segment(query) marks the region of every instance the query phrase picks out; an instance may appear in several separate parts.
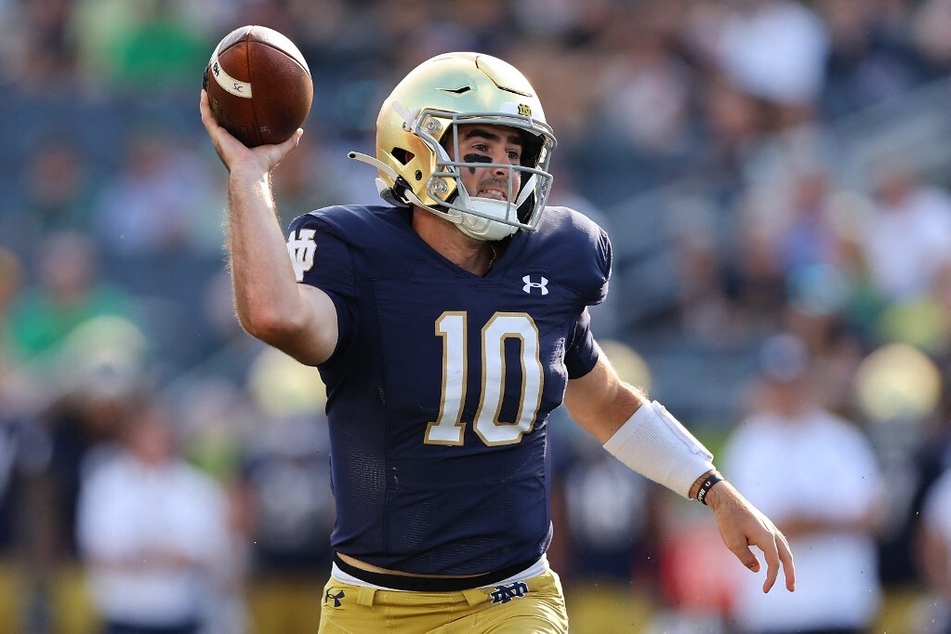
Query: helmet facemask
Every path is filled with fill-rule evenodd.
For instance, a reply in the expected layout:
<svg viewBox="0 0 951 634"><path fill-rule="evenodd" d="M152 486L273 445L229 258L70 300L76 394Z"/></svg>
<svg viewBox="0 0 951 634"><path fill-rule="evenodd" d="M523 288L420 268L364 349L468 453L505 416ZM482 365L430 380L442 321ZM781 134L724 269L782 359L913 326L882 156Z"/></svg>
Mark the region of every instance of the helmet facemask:
<svg viewBox="0 0 951 634"><path fill-rule="evenodd" d="M551 190L552 176L547 170L553 138L539 131L530 118L496 113L452 113L424 110L416 118L409 129L430 148L435 159L435 164L426 186L426 193L436 204L436 208L426 205L429 210L449 218L466 235L479 240L500 240L520 229L535 230ZM515 129L522 138L523 150L521 164L493 163L489 157L476 154L461 155L459 132L461 126L480 126L503 126ZM467 191L462 179L463 170L492 169L504 171L505 200L479 197Z"/></svg>

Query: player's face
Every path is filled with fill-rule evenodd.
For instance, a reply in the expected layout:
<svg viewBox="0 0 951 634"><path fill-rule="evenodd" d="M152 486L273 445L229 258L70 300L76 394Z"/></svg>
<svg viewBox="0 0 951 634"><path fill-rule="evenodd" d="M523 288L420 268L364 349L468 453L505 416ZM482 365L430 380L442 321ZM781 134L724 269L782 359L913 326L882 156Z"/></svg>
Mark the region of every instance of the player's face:
<svg viewBox="0 0 951 634"><path fill-rule="evenodd" d="M483 163L520 165L523 148L522 136L514 129L504 126L474 124L459 126L459 156L453 159L469 163ZM520 173L501 167L492 167L478 168L462 168L461 179L470 196L500 200L507 200L510 194L513 199L520 189ZM454 147L449 147L450 154L454 153Z"/></svg>

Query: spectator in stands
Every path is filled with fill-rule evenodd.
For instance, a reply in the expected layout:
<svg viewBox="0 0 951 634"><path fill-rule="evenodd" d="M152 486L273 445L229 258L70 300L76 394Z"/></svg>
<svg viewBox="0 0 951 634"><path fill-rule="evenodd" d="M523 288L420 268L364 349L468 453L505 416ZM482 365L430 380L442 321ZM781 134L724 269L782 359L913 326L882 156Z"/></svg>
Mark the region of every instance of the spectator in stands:
<svg viewBox="0 0 951 634"><path fill-rule="evenodd" d="M868 224L863 244L865 257L872 280L880 294L890 303L902 302L916 299L933 287L936 274L951 256L951 195L941 186L927 182L919 171L905 159L894 157L881 161L873 175L874 216Z"/></svg>
<svg viewBox="0 0 951 634"><path fill-rule="evenodd" d="M756 592L741 575L735 575L734 626L740 631L752 633L864 632L877 618L881 598L875 538L880 519L875 514L882 506L882 481L879 464L871 442L859 428L829 411L815 396L811 360L801 340L782 333L766 341L760 354L761 381L752 412L736 428L724 449L724 472L750 490L752 499L779 522L797 555L797 573L803 581L797 592L779 598Z"/></svg>
<svg viewBox="0 0 951 634"><path fill-rule="evenodd" d="M314 598L322 596L323 577L331 562L330 538L335 516L330 476L329 431L324 410L326 403L325 390L315 369L301 364L274 349L264 348L253 361L247 377L247 391L251 401L246 409L254 419L243 446L244 452L236 487L239 513L249 551L248 608L256 631L289 634L306 634L316 632L319 625L320 609ZM233 433L233 421L229 420L228 433Z"/></svg>
<svg viewBox="0 0 951 634"><path fill-rule="evenodd" d="M826 22L830 35L830 48L826 69L827 75L822 98L824 115L829 119L838 119L893 99L896 95L908 93L930 75L927 61L928 35L942 33L932 42L946 49L947 41L942 19L936 20L926 14L946 3L942 0L935 2L897 3L881 0L862 2L827 1L813 3ZM921 21L929 32L924 39L916 34L915 21Z"/></svg>
<svg viewBox="0 0 951 634"><path fill-rule="evenodd" d="M34 2L23 3L23 12L21 25L27 28L21 28L27 47L22 58L23 71L18 77L23 88L41 93L52 92L65 85L70 85L75 71L75 58L74 43L70 40L67 29L72 4L63 0L38 0Z"/></svg>
<svg viewBox="0 0 951 634"><path fill-rule="evenodd" d="M84 597L77 561L76 532L76 513L81 482L88 457L116 441L122 422L136 403L134 396L145 384L144 368L136 350L135 338L119 333L124 330L119 319L109 319L104 324L114 339L112 343L88 325L96 326L96 322L81 326L65 341L56 364L44 370L42 385L32 375L26 380L36 425L48 436L51 447L48 468L41 474L39 486L30 501L36 507L28 528L32 539L37 543L36 554L31 563L31 573L36 578L35 603L37 616L50 623L49 632L89 632L95 617Z"/></svg>
<svg viewBox="0 0 951 634"><path fill-rule="evenodd" d="M112 46L108 56L103 58L113 89L121 92L148 89L154 97L172 93L192 81L195 69L206 63L214 43L201 35L194 22L189 20L181 2L168 0L150 0L140 3L138 9L130 15L123 11L118 14L128 20L120 31L107 34Z"/></svg>
<svg viewBox="0 0 951 634"><path fill-rule="evenodd" d="M24 174L25 206L18 220L31 230L27 235L32 240L45 240L51 232L68 231L86 231L90 227L94 184L90 167L79 145L69 135L55 134L33 148L28 160L28 167ZM22 234L27 232L21 228Z"/></svg>
<svg viewBox="0 0 951 634"><path fill-rule="evenodd" d="M176 145L173 132L139 127L131 134L123 150L125 154L121 169L99 192L96 202L94 229L99 241L112 252L129 257L145 257L164 254L180 249L191 253L206 254L220 247L219 236L211 234L220 230L209 211L222 203L212 191L213 180L208 167L186 144Z"/></svg>
<svg viewBox="0 0 951 634"><path fill-rule="evenodd" d="M67 337L80 325L95 317L105 315L132 316L135 308L129 296L100 276L98 247L90 237L78 232L62 232L48 237L35 254L39 269L39 285L25 287L11 307L9 318L9 340L14 357L22 361L52 361Z"/></svg>
<svg viewBox="0 0 951 634"><path fill-rule="evenodd" d="M319 602L324 574L331 562L329 539L333 527L334 513L331 486L326 422L315 424L312 416L293 415L269 420L259 420L256 432L248 442L239 480L239 492L250 552L250 567L248 581L248 606L255 625L261 632L316 632L319 621Z"/></svg>
<svg viewBox="0 0 951 634"><path fill-rule="evenodd" d="M233 622L211 620L221 618L221 575L233 555L225 493L213 478L184 461L178 452L171 413L160 403L147 398L132 408L123 423L118 447L105 447L86 462L77 521L77 539L86 569L88 587L107 634L195 634L210 626L209 631L237 631Z"/></svg>

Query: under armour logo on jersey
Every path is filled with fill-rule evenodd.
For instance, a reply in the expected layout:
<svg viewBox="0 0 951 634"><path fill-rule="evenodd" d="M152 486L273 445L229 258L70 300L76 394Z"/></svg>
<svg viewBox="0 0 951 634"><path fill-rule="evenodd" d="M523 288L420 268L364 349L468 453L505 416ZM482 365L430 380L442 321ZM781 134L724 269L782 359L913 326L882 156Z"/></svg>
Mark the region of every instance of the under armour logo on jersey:
<svg viewBox="0 0 951 634"><path fill-rule="evenodd" d="M533 289L539 289L541 295L547 295L549 292L547 288L548 280L545 276L539 276L539 281L533 281L531 275L525 275L522 279L524 283L523 290L526 293L531 294Z"/></svg>
<svg viewBox="0 0 951 634"><path fill-rule="evenodd" d="M331 600L333 601L333 607L341 607L341 601L345 596L345 590L340 590L337 594L332 594L332 589L329 589L326 591L324 604L328 605Z"/></svg>
<svg viewBox="0 0 951 634"><path fill-rule="evenodd" d="M313 238L316 232L314 229L302 229L294 233L293 231L289 236L287 242L287 247L295 273L296 278L298 282L303 281L304 273L310 270L313 266L316 249L316 244Z"/></svg>
<svg viewBox="0 0 951 634"><path fill-rule="evenodd" d="M528 591L528 587L524 582L518 581L509 585L503 585L497 586L495 590L491 593L492 604L507 603L514 599L523 597Z"/></svg>

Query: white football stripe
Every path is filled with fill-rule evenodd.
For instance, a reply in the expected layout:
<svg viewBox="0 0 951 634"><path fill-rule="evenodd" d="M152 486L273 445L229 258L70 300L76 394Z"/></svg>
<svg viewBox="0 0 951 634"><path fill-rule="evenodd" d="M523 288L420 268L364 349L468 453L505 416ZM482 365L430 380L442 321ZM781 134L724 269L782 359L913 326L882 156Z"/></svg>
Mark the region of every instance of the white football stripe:
<svg viewBox="0 0 951 634"><path fill-rule="evenodd" d="M222 89L235 96L248 99L252 98L252 88L250 83L240 81L230 76L220 65L218 59L218 53L217 49L213 53L210 62L212 73L216 81Z"/></svg>

